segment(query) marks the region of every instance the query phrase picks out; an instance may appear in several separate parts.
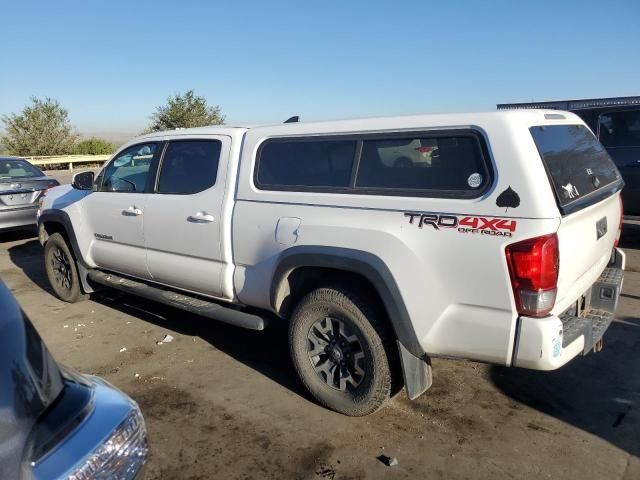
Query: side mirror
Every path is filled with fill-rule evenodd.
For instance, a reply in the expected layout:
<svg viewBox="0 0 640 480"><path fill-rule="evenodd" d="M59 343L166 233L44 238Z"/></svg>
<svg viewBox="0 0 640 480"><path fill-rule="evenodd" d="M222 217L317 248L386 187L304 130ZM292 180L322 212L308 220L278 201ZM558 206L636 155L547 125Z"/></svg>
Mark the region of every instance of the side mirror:
<svg viewBox="0 0 640 480"><path fill-rule="evenodd" d="M94 172L89 171L87 172L83 172L77 173L73 175L72 183L71 184L73 188L80 190L92 190L94 181Z"/></svg>

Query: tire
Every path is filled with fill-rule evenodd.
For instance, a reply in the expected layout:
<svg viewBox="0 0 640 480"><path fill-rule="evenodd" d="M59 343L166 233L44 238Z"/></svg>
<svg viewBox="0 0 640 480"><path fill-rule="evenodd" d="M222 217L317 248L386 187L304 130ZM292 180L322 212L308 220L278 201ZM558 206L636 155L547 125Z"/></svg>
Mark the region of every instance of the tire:
<svg viewBox="0 0 640 480"><path fill-rule="evenodd" d="M289 340L292 359L297 372L308 391L321 404L340 413L350 416L363 416L376 412L390 398L392 391L392 369L395 345L386 323L382 308L375 308L376 303L347 286L335 285L316 289L305 296L297 305L292 316L289 328Z"/></svg>
<svg viewBox="0 0 640 480"><path fill-rule="evenodd" d="M80 283L77 266L65 239L60 233L55 233L50 236L45 244L44 249L45 270L50 284L56 296L63 301L70 303L74 303L88 298L88 295L82 293Z"/></svg>

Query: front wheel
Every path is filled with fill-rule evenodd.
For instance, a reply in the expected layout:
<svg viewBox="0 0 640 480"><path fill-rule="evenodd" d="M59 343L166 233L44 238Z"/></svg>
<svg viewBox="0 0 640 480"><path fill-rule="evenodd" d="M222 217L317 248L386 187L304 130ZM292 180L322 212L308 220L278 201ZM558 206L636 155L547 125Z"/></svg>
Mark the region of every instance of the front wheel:
<svg viewBox="0 0 640 480"><path fill-rule="evenodd" d="M370 300L345 286L318 288L306 295L297 306L292 316L289 331L290 350L295 368L309 392L322 404L329 408L349 416L363 416L375 412L391 397L392 375L390 359L393 354L393 343L383 316Z"/></svg>
<svg viewBox="0 0 640 480"><path fill-rule="evenodd" d="M45 270L50 284L56 296L65 302L74 303L87 298L82 292L80 286L80 281L76 264L64 237L59 233L55 233L50 236L45 244L44 249Z"/></svg>

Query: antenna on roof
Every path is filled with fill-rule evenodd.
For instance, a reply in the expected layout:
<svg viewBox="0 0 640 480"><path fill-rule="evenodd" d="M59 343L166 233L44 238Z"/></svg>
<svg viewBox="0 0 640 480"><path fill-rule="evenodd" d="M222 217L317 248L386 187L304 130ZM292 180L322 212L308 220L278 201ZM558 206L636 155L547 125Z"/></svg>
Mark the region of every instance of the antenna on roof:
<svg viewBox="0 0 640 480"><path fill-rule="evenodd" d="M297 116L293 116L287 119L284 123L296 123L300 121L300 117L296 115Z"/></svg>

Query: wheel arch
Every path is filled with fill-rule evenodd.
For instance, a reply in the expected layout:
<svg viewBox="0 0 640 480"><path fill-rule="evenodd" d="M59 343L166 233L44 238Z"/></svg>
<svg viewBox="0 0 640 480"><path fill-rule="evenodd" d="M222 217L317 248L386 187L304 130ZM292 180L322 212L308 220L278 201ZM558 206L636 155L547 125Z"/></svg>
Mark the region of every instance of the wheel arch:
<svg viewBox="0 0 640 480"><path fill-rule="evenodd" d="M271 282L270 300L273 311L283 318L288 317L296 300L312 286L319 276L328 273L334 277L346 274L353 279L361 279L372 288L385 310L397 340L410 352L417 357L423 357L425 353L419 343L399 288L390 270L382 259L371 253L358 250L321 246L302 246L291 248L283 252L277 262Z"/></svg>
<svg viewBox="0 0 640 480"><path fill-rule="evenodd" d="M79 277L80 277L82 290L85 293L90 293L94 291L87 278L87 274L90 268L85 261L81 253L71 221L67 213L63 211L53 211L47 210L42 212L38 219L38 235L40 243L44 246L49 237L55 233L60 233L64 236L68 243L77 265Z"/></svg>
<svg viewBox="0 0 640 480"><path fill-rule="evenodd" d="M68 241L70 246L77 261L81 262L86 265L82 257L71 221L67 213L62 211L43 211L38 219L38 232L40 244L44 245L48 239L48 237L54 233L62 233Z"/></svg>

